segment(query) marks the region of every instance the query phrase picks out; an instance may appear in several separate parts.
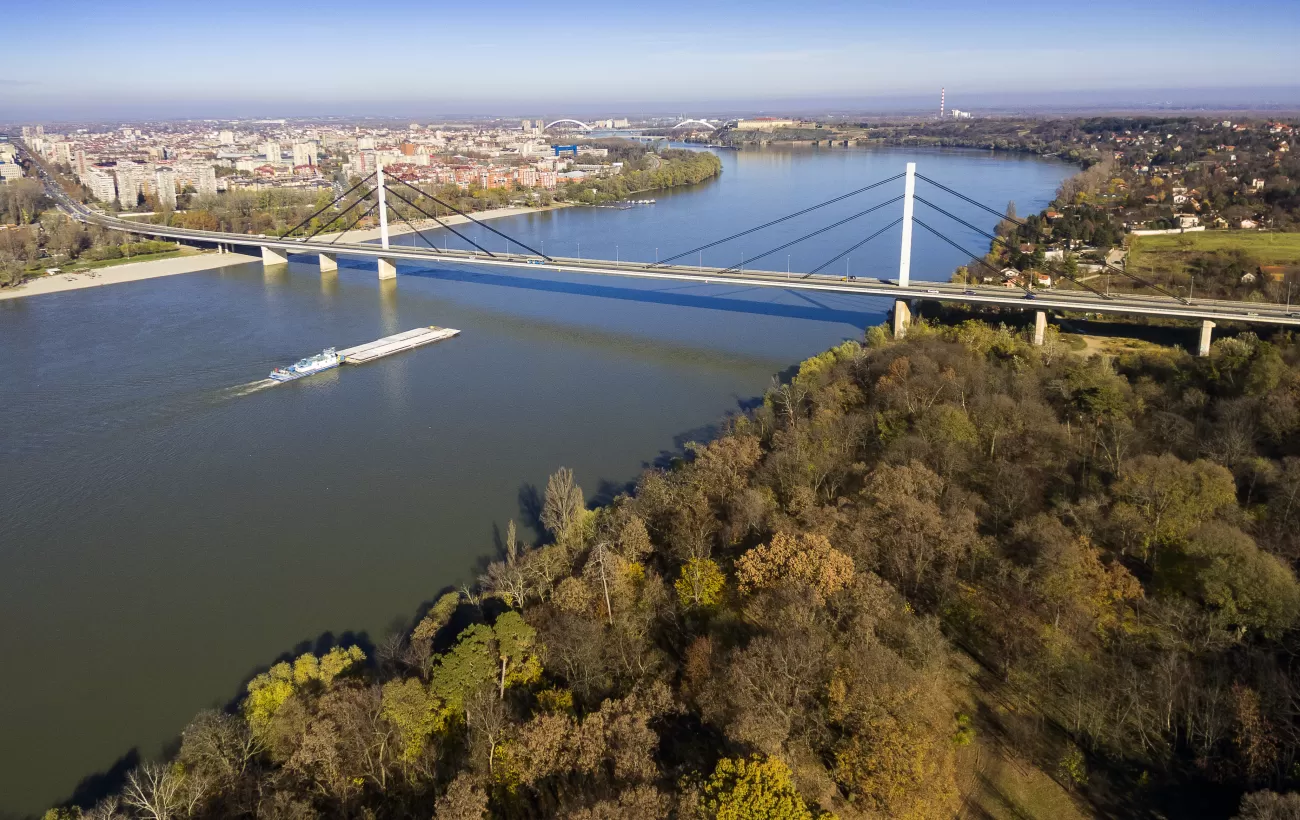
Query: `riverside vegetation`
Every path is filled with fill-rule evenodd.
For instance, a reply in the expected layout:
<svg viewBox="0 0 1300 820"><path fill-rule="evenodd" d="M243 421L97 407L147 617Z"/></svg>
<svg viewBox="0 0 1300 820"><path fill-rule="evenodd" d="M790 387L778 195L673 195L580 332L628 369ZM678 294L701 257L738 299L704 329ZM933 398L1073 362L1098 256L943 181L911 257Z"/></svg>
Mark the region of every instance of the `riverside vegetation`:
<svg viewBox="0 0 1300 820"><path fill-rule="evenodd" d="M626 140L600 140L591 143L608 151L605 164L623 162L621 173L586 178L565 183L554 191L538 191L534 199L521 191L504 188L483 188L474 183L464 190L455 185L424 187L451 208L397 185L400 194L412 200L424 213L394 196L387 203L396 223L424 221L426 213L445 218L458 210L471 213L518 204L547 206L556 203L595 204L619 200L636 193L699 183L722 173L719 157L707 151L668 149L656 154ZM60 213L36 179L24 179L0 186L0 262L0 288L17 285L49 268L175 250L171 243L150 243L150 250L138 250L135 243L123 243L121 233L77 222ZM179 211L160 205L153 195L142 198L142 207L154 212L147 221L187 229L273 235L283 233L330 204L336 194L331 191L310 192L291 188L267 188L258 190L242 189L203 197L190 188L178 195ZM369 207L362 203L348 210L332 209L306 223L294 236L368 227L378 222L377 215L355 222ZM54 169L62 184L79 200L90 202L89 191L76 183L62 166ZM373 194L367 185L343 202L343 209ZM353 178L348 187L361 180Z"/></svg>
<svg viewBox="0 0 1300 820"><path fill-rule="evenodd" d="M551 476L539 514L540 543L524 544L513 521L476 587L439 596L406 630L379 643L287 658L254 678L230 710L202 712L182 733L174 758L143 764L98 806L50 810L48 820L189 817L681 818L948 817L977 802L970 749L1007 756L1056 780L1066 808L1132 817L1188 791L1206 798L1198 809L1245 817L1295 816L1300 770L1300 678L1294 665L1300 596L1300 342L1243 335L1218 340L1207 359L1153 347L1111 359L1079 357L1054 334L1038 349L1010 330L973 322L945 329L918 322L903 342L880 329L810 359L710 444L694 444L671 467L644 472L633 491L592 510L567 469Z"/></svg>

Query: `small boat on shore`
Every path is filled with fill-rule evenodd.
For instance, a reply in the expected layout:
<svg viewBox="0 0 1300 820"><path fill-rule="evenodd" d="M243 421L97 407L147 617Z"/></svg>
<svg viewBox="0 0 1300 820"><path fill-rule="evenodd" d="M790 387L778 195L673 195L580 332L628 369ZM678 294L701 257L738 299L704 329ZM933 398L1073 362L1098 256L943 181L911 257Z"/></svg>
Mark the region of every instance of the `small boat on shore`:
<svg viewBox="0 0 1300 820"><path fill-rule="evenodd" d="M278 382L286 382L326 370L338 367L341 360L334 348L328 348L320 353L303 359L285 368L277 368L269 374L270 378Z"/></svg>

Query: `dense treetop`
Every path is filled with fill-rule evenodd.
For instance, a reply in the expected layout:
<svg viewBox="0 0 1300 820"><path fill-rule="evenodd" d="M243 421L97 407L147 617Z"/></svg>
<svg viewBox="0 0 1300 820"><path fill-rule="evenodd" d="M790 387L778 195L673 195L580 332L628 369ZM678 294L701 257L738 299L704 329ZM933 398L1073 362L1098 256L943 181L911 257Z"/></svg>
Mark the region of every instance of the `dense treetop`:
<svg viewBox="0 0 1300 820"><path fill-rule="evenodd" d="M814 358L715 441L694 445L671 469L647 471L632 493L592 511L567 469L552 476L539 517L546 537L526 545L511 521L501 551L473 591L444 594L406 631L365 652L356 647L287 659L254 678L236 710L201 714L185 731L173 762L143 765L93 816L209 817L668 818L950 817L969 793L969 749L1009 748L1068 787L1079 801L1129 815L1158 804L1166 786L1209 788L1223 794L1296 785L1300 686L1291 662L1300 607L1300 346L1287 337L1266 341L1249 334L1218 340L1207 359L1157 348L1111 360L1074 354L1053 335L1038 349L1008 330L970 322L947 330L917 323L906 341L891 341L880 328ZM1292 798L1264 791L1243 803L1243 816L1265 817Z"/></svg>

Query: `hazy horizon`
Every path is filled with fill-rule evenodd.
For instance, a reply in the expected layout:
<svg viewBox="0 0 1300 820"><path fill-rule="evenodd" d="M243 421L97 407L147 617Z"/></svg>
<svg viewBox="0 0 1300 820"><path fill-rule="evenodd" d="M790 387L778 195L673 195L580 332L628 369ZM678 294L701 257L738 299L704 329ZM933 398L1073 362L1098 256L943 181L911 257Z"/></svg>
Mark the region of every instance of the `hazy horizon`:
<svg viewBox="0 0 1300 820"><path fill-rule="evenodd" d="M227 99L184 103L162 100L146 105L100 105L44 114L35 111L25 117L10 107L0 114L0 126L32 122L81 124L150 121L286 119L343 119L446 120L548 116L603 117L618 116L643 117L703 115L722 116L780 115L888 117L924 115L938 109L938 90L929 95L911 94L865 98L829 98L751 99L641 103L610 101L515 101L471 103L423 103L407 101L336 101L331 104L307 105L300 103L250 103ZM957 96L948 91L947 108L965 108L991 115L1052 115L1125 113L1133 112L1183 114L1234 112L1300 113L1300 86L1267 88L1139 89L1124 91L1077 91L1056 93L973 93Z"/></svg>
<svg viewBox="0 0 1300 820"><path fill-rule="evenodd" d="M559 6L511 0L470 7L440 8L413 0L397 0L372 9L326 0L307 9L235 0L216 6L125 0L105 9L86 0L52 0L8 11L11 29L31 36L10 38L0 80L0 121L342 116L466 116L673 112L840 111L903 113L937 108L938 89L947 87L949 107L1060 110L1082 107L1141 108L1300 109L1299 16L1290 2L1267 0L1230 11L1204 0L1179 3L1102 0L1083 11L1047 6L1012 21L952 0L922 0L902 10L865 2L830 0L808 10L766 0L704 2L679 10L616 7L584 0Z"/></svg>

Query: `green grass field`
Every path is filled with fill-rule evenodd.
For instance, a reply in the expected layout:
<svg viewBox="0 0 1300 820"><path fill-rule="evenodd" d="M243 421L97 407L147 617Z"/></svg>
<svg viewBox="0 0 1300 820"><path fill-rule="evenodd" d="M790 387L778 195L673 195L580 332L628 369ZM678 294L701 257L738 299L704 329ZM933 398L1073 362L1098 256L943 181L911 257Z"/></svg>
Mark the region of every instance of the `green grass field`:
<svg viewBox="0 0 1300 820"><path fill-rule="evenodd" d="M1137 265L1143 269L1158 269L1166 266L1163 260L1184 253L1207 252L1240 249L1248 253L1262 265L1283 264L1300 264L1300 233L1265 233L1250 231L1208 231L1188 234L1130 237L1130 266Z"/></svg>
<svg viewBox="0 0 1300 820"><path fill-rule="evenodd" d="M116 259L86 262L79 261L66 265L60 266L61 271L71 272L109 267L119 265L173 258L181 256L192 255L199 252L191 248L183 248L178 250L152 254L136 255L130 258L124 257Z"/></svg>

